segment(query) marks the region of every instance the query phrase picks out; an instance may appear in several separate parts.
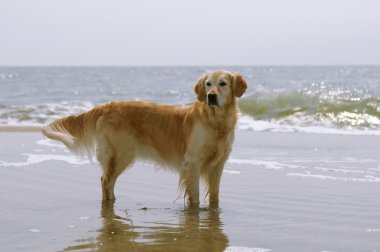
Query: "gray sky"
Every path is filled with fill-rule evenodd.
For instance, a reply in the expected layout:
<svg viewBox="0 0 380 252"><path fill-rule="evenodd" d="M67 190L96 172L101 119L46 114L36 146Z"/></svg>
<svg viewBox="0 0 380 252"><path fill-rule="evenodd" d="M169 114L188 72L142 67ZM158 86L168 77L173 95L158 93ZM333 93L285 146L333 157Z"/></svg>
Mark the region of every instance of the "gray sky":
<svg viewBox="0 0 380 252"><path fill-rule="evenodd" d="M380 1L375 0L210 0L134 0L0 0L0 66L11 65L269 65L380 64Z"/></svg>

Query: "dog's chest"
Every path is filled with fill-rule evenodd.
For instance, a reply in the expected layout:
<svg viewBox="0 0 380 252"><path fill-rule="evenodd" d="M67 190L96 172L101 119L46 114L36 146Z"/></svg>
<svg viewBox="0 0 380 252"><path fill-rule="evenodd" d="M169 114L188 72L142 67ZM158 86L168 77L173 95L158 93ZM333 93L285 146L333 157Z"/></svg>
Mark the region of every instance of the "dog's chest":
<svg viewBox="0 0 380 252"><path fill-rule="evenodd" d="M209 161L214 161L216 162L227 156L229 154L233 140L233 131L227 132L223 132L223 136L220 135L220 131L211 128L200 124L196 124L192 133L189 140L185 157L185 159Z"/></svg>

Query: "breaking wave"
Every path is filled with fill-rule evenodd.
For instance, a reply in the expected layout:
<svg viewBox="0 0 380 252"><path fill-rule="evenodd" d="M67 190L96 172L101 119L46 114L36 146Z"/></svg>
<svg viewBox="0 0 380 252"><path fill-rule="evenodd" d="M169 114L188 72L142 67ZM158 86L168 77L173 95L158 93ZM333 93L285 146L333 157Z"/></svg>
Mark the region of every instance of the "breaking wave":
<svg viewBox="0 0 380 252"><path fill-rule="evenodd" d="M304 93L300 91L284 91L282 92L259 92L245 98L240 101L240 107L242 114L250 117L256 121L264 121L284 126L311 127L323 127L335 129L372 131L380 129L380 99L376 98L348 98L326 97Z"/></svg>

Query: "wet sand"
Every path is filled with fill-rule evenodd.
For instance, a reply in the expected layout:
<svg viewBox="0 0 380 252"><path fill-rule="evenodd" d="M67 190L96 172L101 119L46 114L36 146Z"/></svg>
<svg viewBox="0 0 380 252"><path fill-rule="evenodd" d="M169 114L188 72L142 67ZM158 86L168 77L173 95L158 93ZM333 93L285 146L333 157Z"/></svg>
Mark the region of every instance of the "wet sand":
<svg viewBox="0 0 380 252"><path fill-rule="evenodd" d="M62 145L46 139L38 132L8 130L0 132L0 251L261 251L380 251L380 137L376 136L275 133L237 131L233 152L225 170L222 180L220 200L220 209L208 209L203 197L200 210L187 210L178 191L178 176L168 171L157 170L149 164L139 162L120 177L116 186L116 204L101 204L100 178L101 172L98 164L79 159L69 153Z"/></svg>

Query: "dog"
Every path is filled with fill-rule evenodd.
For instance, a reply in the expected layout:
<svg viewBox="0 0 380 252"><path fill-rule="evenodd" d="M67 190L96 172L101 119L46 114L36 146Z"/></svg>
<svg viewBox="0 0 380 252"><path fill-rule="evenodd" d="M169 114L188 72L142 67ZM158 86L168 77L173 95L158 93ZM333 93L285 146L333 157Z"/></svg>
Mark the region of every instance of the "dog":
<svg viewBox="0 0 380 252"><path fill-rule="evenodd" d="M91 156L95 155L104 171L101 178L102 196L103 201L115 200L114 187L118 176L132 164L138 158L151 161L164 168L170 168L178 172L180 178L179 186L184 193L189 206L199 206L199 184L201 177L205 182L210 206L219 206L219 188L224 166L231 151L234 137L234 130L238 117L237 97L241 97L247 89L247 82L240 73L221 70L203 74L196 83L194 89L198 99L194 104L181 106L167 105L150 102L138 101L130 101L112 102L98 106L87 112L62 118L54 121L42 128L42 133L49 138L63 142L74 153Z"/></svg>

